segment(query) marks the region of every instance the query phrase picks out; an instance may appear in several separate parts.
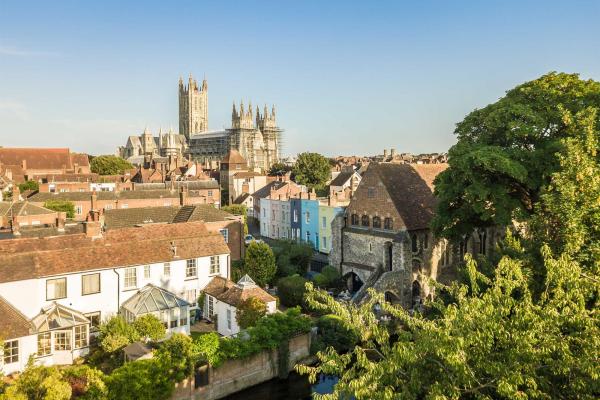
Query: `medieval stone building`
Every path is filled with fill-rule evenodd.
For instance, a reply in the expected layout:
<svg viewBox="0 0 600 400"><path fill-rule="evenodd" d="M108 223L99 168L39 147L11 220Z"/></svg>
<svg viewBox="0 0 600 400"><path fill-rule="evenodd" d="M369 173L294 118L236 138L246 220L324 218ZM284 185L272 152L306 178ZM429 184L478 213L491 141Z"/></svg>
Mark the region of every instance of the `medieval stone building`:
<svg viewBox="0 0 600 400"><path fill-rule="evenodd" d="M200 84L190 76L186 85L180 77L178 90L179 104L179 134L170 133L155 137L146 129L141 136L130 136L126 145L119 148L118 155L135 163L132 157L142 158L146 156L187 156L190 160L200 162L209 168L217 168L220 161L232 150L238 151L243 158L247 160L249 169L266 171L272 165L280 160L281 136L283 130L277 126L275 108L268 110L266 105L261 113L258 107L254 111L251 105L246 108L243 103L238 106L233 105L231 128L223 130L208 131L208 87L206 79Z"/></svg>

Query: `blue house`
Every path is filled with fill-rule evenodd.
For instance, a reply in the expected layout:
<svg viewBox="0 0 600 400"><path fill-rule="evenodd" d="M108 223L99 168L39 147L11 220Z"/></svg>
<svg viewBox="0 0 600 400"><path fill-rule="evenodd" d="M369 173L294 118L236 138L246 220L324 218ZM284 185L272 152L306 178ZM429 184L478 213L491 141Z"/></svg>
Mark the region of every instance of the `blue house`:
<svg viewBox="0 0 600 400"><path fill-rule="evenodd" d="M291 222L292 236L295 240L304 241L311 244L315 250L319 249L320 242L319 233L319 203L314 193L300 193L300 197L291 199Z"/></svg>

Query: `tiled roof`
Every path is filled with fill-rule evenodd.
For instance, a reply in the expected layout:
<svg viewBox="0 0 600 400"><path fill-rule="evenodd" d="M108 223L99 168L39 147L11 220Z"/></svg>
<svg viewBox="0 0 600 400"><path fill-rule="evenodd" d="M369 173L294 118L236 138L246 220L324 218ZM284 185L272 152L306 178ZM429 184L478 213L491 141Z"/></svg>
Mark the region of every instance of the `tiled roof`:
<svg viewBox="0 0 600 400"><path fill-rule="evenodd" d="M0 241L0 283L82 271L146 264L230 253L222 235L218 233L209 233L203 222L192 222L182 224L159 224L140 227L119 229L106 232L103 237L95 240L88 238L83 234L52 237L42 239L34 238L17 239Z"/></svg>
<svg viewBox="0 0 600 400"><path fill-rule="evenodd" d="M23 160L26 160L26 169L59 169L72 168L71 154L68 148L0 148L0 162L7 165L21 165Z"/></svg>
<svg viewBox="0 0 600 400"><path fill-rule="evenodd" d="M0 296L0 336L3 340L14 339L20 337L27 336L31 334L33 330L33 326L29 320L13 306Z"/></svg>
<svg viewBox="0 0 600 400"><path fill-rule="evenodd" d="M235 204L243 204L243 202L251 195L248 193L242 193L241 195L236 198L233 202Z"/></svg>
<svg viewBox="0 0 600 400"><path fill-rule="evenodd" d="M182 207L178 206L148 207L106 210L104 214L104 222L107 229L115 229L153 223L172 223ZM185 206L192 210L184 222L200 221L209 222L223 221L234 217L233 215L208 204Z"/></svg>
<svg viewBox="0 0 600 400"><path fill-rule="evenodd" d="M339 174L331 181L330 186L341 186L344 184L353 176L354 172L348 171L346 172L342 172Z"/></svg>
<svg viewBox="0 0 600 400"><path fill-rule="evenodd" d="M438 174L447 168L447 164L401 164L381 163L371 165L369 169L378 174L382 182L386 188L396 208L403 220L408 230L427 229L434 214L437 201L433 194L433 181Z"/></svg>
<svg viewBox="0 0 600 400"><path fill-rule="evenodd" d="M267 185L253 193L252 196L259 199L265 198L269 196L271 192L271 188L275 189L273 190L278 190L287 185L292 183L288 182L278 181L274 181L267 184Z"/></svg>
<svg viewBox="0 0 600 400"><path fill-rule="evenodd" d="M241 154L236 150L232 149L227 154L222 160L221 163L236 164L246 164L247 162Z"/></svg>
<svg viewBox="0 0 600 400"><path fill-rule="evenodd" d="M203 290L207 294L211 295L219 300L235 307L236 307L243 301L252 297L257 298L265 303L276 301L276 299L261 288L256 285L250 285L236 284L220 276L216 276L211 280Z"/></svg>
<svg viewBox="0 0 600 400"><path fill-rule="evenodd" d="M174 198L179 198L179 192L176 190L127 190L118 192L112 191L104 191L96 192L98 200L141 199ZM83 201L90 200L93 192L80 192L44 193L40 192L28 198L28 200L32 202L45 202L50 200ZM201 193L196 190L188 190L188 197L200 197Z"/></svg>
<svg viewBox="0 0 600 400"><path fill-rule="evenodd" d="M37 215L54 214L57 212L49 209L31 204L27 201L20 201L15 203L7 202L0 202L0 215L10 215L12 211L12 216L31 215Z"/></svg>
<svg viewBox="0 0 600 400"><path fill-rule="evenodd" d="M181 181L168 182L164 183L135 183L134 185L135 191L144 190L170 190L172 184L174 189L178 189L182 187L185 187L190 190L213 189L219 188L219 183L215 180L211 180L207 179L205 180Z"/></svg>
<svg viewBox="0 0 600 400"><path fill-rule="evenodd" d="M236 172L233 176L238 179L247 178L258 176L263 176L260 173L252 171L242 171L240 172Z"/></svg>

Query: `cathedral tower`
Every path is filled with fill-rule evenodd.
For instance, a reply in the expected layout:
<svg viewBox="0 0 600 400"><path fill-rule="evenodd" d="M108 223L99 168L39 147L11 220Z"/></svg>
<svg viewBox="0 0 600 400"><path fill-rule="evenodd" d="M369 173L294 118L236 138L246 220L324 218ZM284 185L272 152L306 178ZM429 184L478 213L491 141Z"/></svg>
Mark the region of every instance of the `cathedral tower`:
<svg viewBox="0 0 600 400"><path fill-rule="evenodd" d="M273 105L270 112L265 104L262 115L257 106L256 115L256 124L263 137L265 162L268 167L280 161L281 147L281 135L283 130L278 127L276 121L276 117L275 106Z"/></svg>
<svg viewBox="0 0 600 400"><path fill-rule="evenodd" d="M182 77L179 81L179 133L184 135L188 140L192 134L205 132L208 131L208 110L207 87L207 82L205 78L199 88L197 81L190 75L187 85L184 85Z"/></svg>

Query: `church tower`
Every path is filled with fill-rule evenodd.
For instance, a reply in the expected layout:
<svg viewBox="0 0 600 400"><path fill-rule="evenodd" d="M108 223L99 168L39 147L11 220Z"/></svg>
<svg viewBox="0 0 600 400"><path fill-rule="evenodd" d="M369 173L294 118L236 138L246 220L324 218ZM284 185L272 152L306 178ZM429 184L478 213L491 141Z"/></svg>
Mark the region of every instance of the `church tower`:
<svg viewBox="0 0 600 400"><path fill-rule="evenodd" d="M207 82L205 78L199 88L197 81L190 75L187 86L185 85L182 78L179 79L179 132L189 140L190 136L196 133L200 133L208 131L208 110L207 87Z"/></svg>
<svg viewBox="0 0 600 400"><path fill-rule="evenodd" d="M256 115L256 125L262 134L264 143L264 154L265 162L268 167L280 161L281 147L281 138L283 130L278 127L276 121L276 115L275 106L273 105L270 112L265 104L262 114L261 114L257 106Z"/></svg>

